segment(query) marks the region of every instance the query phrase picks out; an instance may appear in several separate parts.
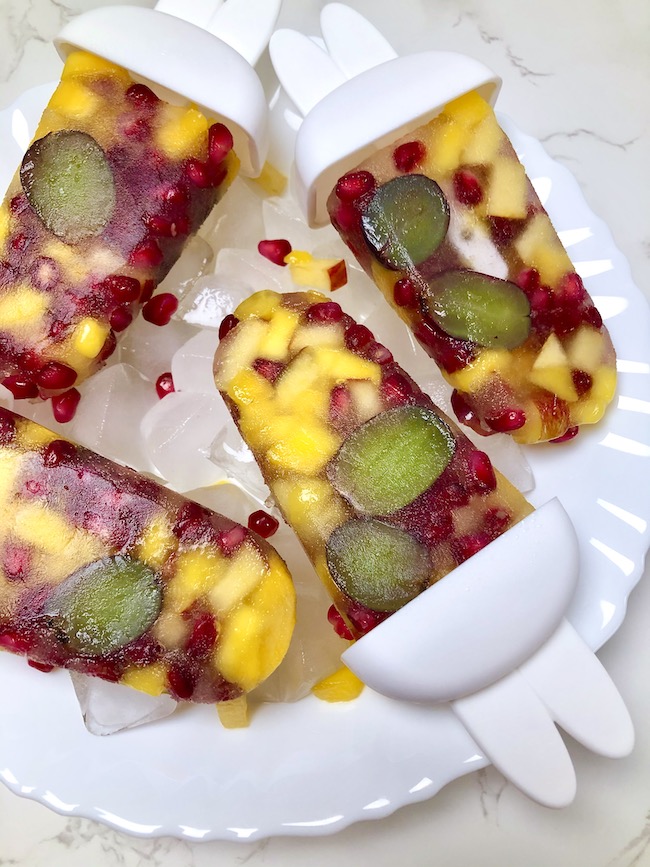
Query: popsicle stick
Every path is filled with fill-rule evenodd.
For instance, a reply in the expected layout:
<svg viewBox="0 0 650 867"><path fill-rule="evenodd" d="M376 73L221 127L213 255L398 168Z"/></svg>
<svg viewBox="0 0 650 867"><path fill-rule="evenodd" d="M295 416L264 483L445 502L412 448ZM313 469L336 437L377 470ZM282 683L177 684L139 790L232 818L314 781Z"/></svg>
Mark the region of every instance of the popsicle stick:
<svg viewBox="0 0 650 867"><path fill-rule="evenodd" d="M268 44L274 29L280 10L282 0L226 0L210 17L206 24L206 29L224 41L240 53L251 65L255 65Z"/></svg>
<svg viewBox="0 0 650 867"><path fill-rule="evenodd" d="M327 95L346 81L346 77L326 52L307 36L289 29L280 29L272 35L269 46L273 65L282 86L296 107L304 116Z"/></svg>
<svg viewBox="0 0 650 867"><path fill-rule="evenodd" d="M559 808L566 806L574 800L576 789L576 776L567 748L545 705L519 672L516 671L496 683L476 693L451 703L452 709L495 767L512 783L526 795L544 806Z"/></svg>
<svg viewBox="0 0 650 867"><path fill-rule="evenodd" d="M397 54L385 37L365 18L355 10L341 3L330 3L323 8L320 19L321 29L329 54L347 78L351 78L381 63L394 59Z"/></svg>
<svg viewBox="0 0 650 867"><path fill-rule="evenodd" d="M204 29L208 21L218 8L223 4L224 0L192 0L192 2L187 2L187 0L158 0L154 7L156 11L163 12L185 20Z"/></svg>
<svg viewBox="0 0 650 867"><path fill-rule="evenodd" d="M624 757L630 753L634 744L634 728L628 711L615 685L598 659L569 623L565 619L555 634L541 650L520 667L520 673L536 692L558 724L573 737L595 753L612 758Z"/></svg>

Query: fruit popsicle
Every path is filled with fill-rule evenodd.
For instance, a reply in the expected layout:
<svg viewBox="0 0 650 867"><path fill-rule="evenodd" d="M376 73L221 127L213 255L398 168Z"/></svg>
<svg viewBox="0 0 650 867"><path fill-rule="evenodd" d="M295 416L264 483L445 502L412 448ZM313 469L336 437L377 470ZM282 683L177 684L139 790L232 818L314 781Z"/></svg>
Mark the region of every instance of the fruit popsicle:
<svg viewBox="0 0 650 867"><path fill-rule="evenodd" d="M531 443L571 435L579 425L598 422L615 393L615 352L601 317L574 268L514 150L487 102L474 90L445 105L439 115L368 158L339 179L327 202L331 220L352 252L454 388L452 404L459 419L483 435L505 431L521 443Z"/></svg>
<svg viewBox="0 0 650 867"><path fill-rule="evenodd" d="M172 104L158 98L148 86L134 81L125 69L87 52L74 50L67 58L60 81L43 114L34 139L0 206L0 378L16 397L54 397L53 408L58 421L68 421L79 397L74 387L98 369L114 351L117 339L143 305L146 318L160 325L168 321L178 303L172 294L150 297L235 176L240 162L232 149L232 136L226 124L212 121L195 106Z"/></svg>
<svg viewBox="0 0 650 867"><path fill-rule="evenodd" d="M265 290L246 299L224 322L214 365L215 380L282 513L299 538L334 601L331 619L343 633L341 617L350 637L360 637L533 511L527 501L492 465L487 455L473 446L453 422L445 416L394 361L390 351L375 340L371 332L342 311L340 305L317 292L277 293Z"/></svg>
<svg viewBox="0 0 650 867"><path fill-rule="evenodd" d="M265 540L244 527L166 489L151 480L95 454L6 409L0 409L0 506L2 517L0 552L0 648L23 655L39 670L63 667L123 684L154 695L165 693L180 701L226 702L247 693L272 673L287 652L295 621L295 596L291 578L282 559Z"/></svg>
<svg viewBox="0 0 650 867"><path fill-rule="evenodd" d="M294 184L306 218L313 227L332 221L351 251L453 386L453 408L459 420L483 435L505 431L521 444L572 438L581 425L598 422L615 393L615 353L601 317L561 243L508 138L497 123L492 107L501 83L483 64L453 52L431 51L398 57L379 32L359 14L337 2L322 9L321 24L326 52L304 35L290 30L276 31L271 42L272 61L285 90L305 118L295 137Z"/></svg>

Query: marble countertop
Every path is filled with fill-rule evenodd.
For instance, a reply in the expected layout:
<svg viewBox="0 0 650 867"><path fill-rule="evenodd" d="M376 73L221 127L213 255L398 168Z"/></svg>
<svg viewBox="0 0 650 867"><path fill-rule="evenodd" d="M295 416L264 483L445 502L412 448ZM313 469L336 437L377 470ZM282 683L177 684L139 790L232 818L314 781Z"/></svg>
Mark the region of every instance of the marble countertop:
<svg viewBox="0 0 650 867"><path fill-rule="evenodd" d="M619 761L596 757L571 741L570 750L577 772L578 792L574 804L560 811L547 810L526 799L491 767L464 777L447 786L431 800L405 808L380 821L357 824L335 835L319 838L276 838L254 843L192 843L171 839L135 839L90 821L60 816L36 803L18 798L0 785L0 867L23 867L91 865L95 867L136 867L147 862L161 867L218 864L312 865L349 864L493 867L516 863L530 867L639 867L650 864L650 693L650 645L647 640L647 619L650 614L650 584L647 573L632 595L625 623L599 654L626 701L636 726L637 741L633 754ZM388 35L398 51L446 48L472 55L496 71L505 80L497 107L543 143L549 153L575 175L592 210L607 222L619 247L628 258L636 284L650 297L650 213L646 201L650 184L650 10L646 0L584 0L523 3L513 0L412 0L398 5L381 0L349 0ZM12 103L26 88L58 78L61 64L50 42L64 22L80 11L105 4L100 0L2 0L0 7L0 109ZM284 0L281 23L315 32L320 0Z"/></svg>

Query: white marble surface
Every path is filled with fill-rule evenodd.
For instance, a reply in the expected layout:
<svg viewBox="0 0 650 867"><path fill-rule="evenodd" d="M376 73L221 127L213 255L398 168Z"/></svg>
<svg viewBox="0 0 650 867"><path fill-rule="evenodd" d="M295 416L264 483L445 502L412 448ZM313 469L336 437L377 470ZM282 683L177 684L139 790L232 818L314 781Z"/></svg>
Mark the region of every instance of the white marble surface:
<svg viewBox="0 0 650 867"><path fill-rule="evenodd" d="M647 621L650 611L650 585L647 574L631 597L627 620L600 654L630 708L637 730L637 744L631 757L615 761L598 758L572 743L570 748L579 779L576 802L560 812L546 810L525 799L491 768L453 782L432 800L403 809L388 819L354 826L334 836L315 839L273 839L256 843L190 843L167 839L136 840L89 821L64 818L33 802L19 799L0 786L0 867L19 867L92 865L96 867L133 867L146 863L163 867L216 864L314 865L349 864L493 867L515 864L533 867L642 867L650 864L650 688L650 646L647 640ZM650 9L647 0L587 0L532 2L513 0L413 0L396 4L381 0L354 0L353 5L386 32L397 49L451 48L478 57L505 79L497 108L513 117L520 128L541 140L552 155L574 172L592 209L607 221L616 241L629 260L637 285L650 294L650 212L646 201L650 187ZM57 78L61 65L50 43L65 19L81 10L103 4L98 0L0 0L0 108L10 104L25 88ZM282 23L315 31L319 0L284 0Z"/></svg>

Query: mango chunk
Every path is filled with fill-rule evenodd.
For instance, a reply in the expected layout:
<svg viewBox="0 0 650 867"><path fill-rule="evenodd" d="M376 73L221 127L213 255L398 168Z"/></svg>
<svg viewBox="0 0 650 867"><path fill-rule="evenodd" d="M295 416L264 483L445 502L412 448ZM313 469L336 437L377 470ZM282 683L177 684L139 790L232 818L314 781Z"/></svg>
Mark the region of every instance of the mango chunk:
<svg viewBox="0 0 650 867"><path fill-rule="evenodd" d="M535 268L539 271L542 282L552 286L556 285L564 274L572 270L572 264L566 252L562 246L546 214L538 213L532 219L518 238L514 241L514 246L519 256L525 264Z"/></svg>
<svg viewBox="0 0 650 867"><path fill-rule="evenodd" d="M288 470L308 474L315 474L321 471L340 446L340 438L326 427L315 420L311 422L300 415L287 414L276 418L271 425L275 433L275 443L267 450L266 458L278 470Z"/></svg>
<svg viewBox="0 0 650 867"><path fill-rule="evenodd" d="M172 530L170 523L164 516L160 515L151 522L143 534L136 551L138 559L155 569L160 568L166 561L172 552L177 549L178 541Z"/></svg>
<svg viewBox="0 0 650 867"><path fill-rule="evenodd" d="M261 553L253 543L250 542L241 546L225 565L221 575L209 593L209 600L214 609L222 613L226 613L240 603L254 590L269 571L267 564Z"/></svg>
<svg viewBox="0 0 650 867"><path fill-rule="evenodd" d="M72 337L74 349L86 358L95 358L101 351L105 343L109 333L110 328L107 324L103 324L92 318L84 318L77 326Z"/></svg>
<svg viewBox="0 0 650 867"><path fill-rule="evenodd" d="M216 706L219 719L223 727L228 729L243 728L249 726L249 710L247 696L243 695L231 700L219 702Z"/></svg>
<svg viewBox="0 0 650 867"><path fill-rule="evenodd" d="M264 377L251 368L246 368L236 373L231 380L227 388L227 395L240 407L255 403L272 398L273 394L273 387L269 381Z"/></svg>
<svg viewBox="0 0 650 867"><path fill-rule="evenodd" d="M324 678L313 686L312 691L315 696L322 700L330 702L344 702L353 700L359 697L364 687L364 683L351 671L345 666L343 666L332 674Z"/></svg>
<svg viewBox="0 0 650 867"><path fill-rule="evenodd" d="M61 81L51 98L47 107L68 118L78 120L88 118L97 112L101 103L100 98L82 83L74 79L67 79Z"/></svg>
<svg viewBox="0 0 650 867"><path fill-rule="evenodd" d="M498 153L505 136L494 115L491 111L475 128L462 154L462 162L466 164L485 165L490 165Z"/></svg>
<svg viewBox="0 0 650 867"><path fill-rule="evenodd" d="M30 328L41 321L48 306L48 298L46 294L26 285L9 291L0 298L0 328L7 331L18 332L22 331L26 328Z"/></svg>
<svg viewBox="0 0 650 867"><path fill-rule="evenodd" d="M291 479L277 479L273 485L273 493L288 522L304 540L319 539L321 535L326 536L345 520L347 513L342 500L333 490L330 484L322 479L304 476Z"/></svg>
<svg viewBox="0 0 650 867"><path fill-rule="evenodd" d="M299 317L297 313L288 309L280 307L275 313L269 324L269 328L262 340L259 347L260 357L275 361L282 361L288 356L288 348L297 325Z"/></svg>
<svg viewBox="0 0 650 867"><path fill-rule="evenodd" d="M62 80L80 76L109 76L119 80L125 87L131 82L131 78L125 69L105 59L86 51L75 51L68 56L61 74Z"/></svg>
<svg viewBox="0 0 650 867"><path fill-rule="evenodd" d="M167 588L167 595L170 605L181 611L186 609L216 585L224 569L225 557L212 549L197 549L183 551L176 557L176 571Z"/></svg>
<svg viewBox="0 0 650 867"><path fill-rule="evenodd" d="M480 122L486 117L491 114L491 110L490 106L477 91L469 91L445 105L443 112L445 116L449 117L465 126L470 127L474 126Z"/></svg>
<svg viewBox="0 0 650 867"><path fill-rule="evenodd" d="M526 217L527 209L527 180L523 166L517 161L511 158L495 158L491 171L487 199L487 213L493 216L515 219L522 219Z"/></svg>
<svg viewBox="0 0 650 867"><path fill-rule="evenodd" d="M208 119L196 108L191 106L183 110L170 106L169 117L161 126L157 132L157 143L166 156L175 160L186 157L202 155L208 131Z"/></svg>
<svg viewBox="0 0 650 867"><path fill-rule="evenodd" d="M252 317L256 317L265 320L270 320L273 315L281 304L282 299L280 294L271 290L263 290L255 293L240 303L233 314L240 320L245 320Z"/></svg>
<svg viewBox="0 0 650 867"><path fill-rule="evenodd" d="M478 357L465 368L450 374L445 374L451 385L460 391L468 393L473 393L477 391L496 374L501 374L504 379L508 379L508 374L513 362L512 356L508 351L498 349L494 350L486 349L480 353Z"/></svg>
<svg viewBox="0 0 650 867"><path fill-rule="evenodd" d="M123 684L153 696L157 696L165 692L167 680L166 670L161 663L153 663L142 668L133 667L128 669L122 676L121 681Z"/></svg>

